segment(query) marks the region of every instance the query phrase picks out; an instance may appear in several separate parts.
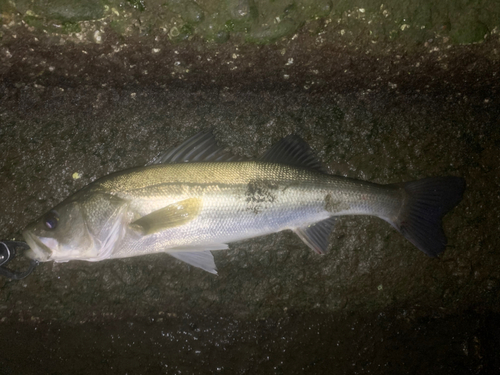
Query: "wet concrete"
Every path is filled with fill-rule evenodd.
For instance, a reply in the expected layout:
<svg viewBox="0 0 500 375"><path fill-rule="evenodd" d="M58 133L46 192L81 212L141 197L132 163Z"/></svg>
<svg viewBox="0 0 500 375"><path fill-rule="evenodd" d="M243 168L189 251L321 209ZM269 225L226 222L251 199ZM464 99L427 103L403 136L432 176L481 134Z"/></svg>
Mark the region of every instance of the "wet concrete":
<svg viewBox="0 0 500 375"><path fill-rule="evenodd" d="M231 245L231 250L214 254L220 275L216 277L163 255L92 263L42 264L24 281L0 280L0 335L0 367L2 373L160 373L395 373L491 374L500 371L498 329L500 278L498 242L500 158L499 42L495 33L480 44L459 45L447 36L419 43L385 41L376 45L364 38L342 41L322 33L326 41L318 43L318 31L311 32L308 24L294 36L263 46L242 41L219 44L195 38L183 42L133 35L125 37L107 31L100 43L61 42L61 36L24 27L4 27L0 56L0 208L0 238L19 238L19 230L69 195L99 177L121 169L145 164L161 151L204 129L213 128L218 140L234 152L255 158L286 134L297 133L309 143L332 173L382 183L398 182L439 175L463 176L468 183L463 202L443 220L450 245L440 259L428 259L384 222L375 218L347 217L337 220L327 256L315 256L293 233L282 233Z"/></svg>
<svg viewBox="0 0 500 375"><path fill-rule="evenodd" d="M86 324L64 324L58 321L19 325L3 325L1 335L25 344L35 340L39 345L28 345L18 354L3 339L0 345L2 352L0 363L4 374L32 374L39 373L62 374L106 374L111 373L146 374L175 373L188 374L299 374L303 373L326 374L419 374L423 373L456 374L496 374L500 365L498 355L499 339L498 314L486 315L469 311L442 319L434 316L416 319L393 310L374 315L359 314L339 315L311 313L304 314L292 313L273 319L246 321L224 316L219 317L187 313L180 316L163 316L159 318L100 321Z"/></svg>

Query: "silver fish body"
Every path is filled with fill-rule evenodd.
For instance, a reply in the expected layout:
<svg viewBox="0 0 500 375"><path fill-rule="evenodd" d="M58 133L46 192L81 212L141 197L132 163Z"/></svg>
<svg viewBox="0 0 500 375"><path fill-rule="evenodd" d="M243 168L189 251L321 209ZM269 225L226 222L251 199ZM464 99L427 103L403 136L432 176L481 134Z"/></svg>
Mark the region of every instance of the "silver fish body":
<svg viewBox="0 0 500 375"><path fill-rule="evenodd" d="M464 186L463 180L455 177L439 177L403 184L382 185L325 174L308 146L297 137L287 137L260 159L253 161L233 161L233 157L219 149L210 133L201 133L170 151L157 164L133 169L112 174L92 183L57 206L38 221L29 225L23 233L32 250L31 257L37 260L63 262L76 259L91 261L137 256L152 253L165 252L194 266L216 274L216 267L210 251L228 249L228 243L291 229L317 253L325 253L335 217L342 215L373 215L386 220L423 251L432 256L439 254L447 243L441 228L441 217L460 201Z"/></svg>

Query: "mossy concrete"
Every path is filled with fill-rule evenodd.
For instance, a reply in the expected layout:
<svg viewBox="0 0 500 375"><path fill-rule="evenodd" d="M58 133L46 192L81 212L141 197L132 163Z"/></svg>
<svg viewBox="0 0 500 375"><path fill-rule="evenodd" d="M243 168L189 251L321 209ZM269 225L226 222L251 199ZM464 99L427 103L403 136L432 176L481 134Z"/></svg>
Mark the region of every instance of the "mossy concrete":
<svg viewBox="0 0 500 375"><path fill-rule="evenodd" d="M452 42L458 44L480 42L487 36L498 31L500 16L500 9L495 2L484 0L475 2L455 0L436 3L432 0L406 1L389 0L383 3L377 0L348 1L319 0L279 1L233 0L218 1L212 0L197 1L161 0L98 0L86 1L52 0L37 1L23 0L3 0L0 6L10 28L12 23L34 27L38 32L58 33L54 26L58 27L61 35L76 37L80 42L94 42L93 34L111 25L114 33L123 36L153 36L158 33L165 33L173 40L185 40L197 37L207 41L230 42L245 42L267 44L282 38L291 40L297 31L313 26L314 32L320 33L323 39L331 39L341 35L347 40L351 37L366 39L374 43L384 40L390 40L408 44L421 43L439 36L450 37ZM80 23L79 28L65 29L64 23ZM34 24L33 17L41 21ZM316 25L318 20L327 22Z"/></svg>

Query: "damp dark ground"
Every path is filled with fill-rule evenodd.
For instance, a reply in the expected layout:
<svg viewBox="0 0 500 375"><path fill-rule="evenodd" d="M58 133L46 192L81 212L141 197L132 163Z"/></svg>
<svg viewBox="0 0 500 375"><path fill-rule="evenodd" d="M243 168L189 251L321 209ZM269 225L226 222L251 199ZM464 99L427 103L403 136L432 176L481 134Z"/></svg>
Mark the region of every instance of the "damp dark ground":
<svg viewBox="0 0 500 375"><path fill-rule="evenodd" d="M99 43L66 41L61 37L4 22L0 59L0 238L19 239L22 228L79 188L111 172L145 164L163 150L203 130L212 129L219 142L235 153L255 158L284 136L295 132L305 139L332 173L380 183L392 183L440 175L462 176L468 181L464 199L443 221L450 245L440 259L430 259L413 247L386 223L376 218L348 217L339 219L331 236L331 247L327 256L315 256L294 234L286 232L231 245L231 250L214 254L220 275L211 275L163 255L92 263L41 264L25 281L0 280L0 374L159 374L293 374L304 373L327 374L500 374L500 253L498 243L500 208L500 101L499 97L500 45L496 33L476 44L452 43L446 35L417 41L383 39L376 45L361 36L345 41L327 35L345 36L342 29L324 32L313 22L280 40L258 45L235 39L217 44L194 37L182 42L153 35L123 37L107 29ZM24 267L21 259L11 267Z"/></svg>
<svg viewBox="0 0 500 375"><path fill-rule="evenodd" d="M89 374L158 374L162 373L201 374L297 374L301 373L326 374L420 374L425 373L448 374L497 374L500 363L498 356L499 337L498 314L482 314L469 311L443 318L433 317L395 319L394 312L375 315L363 314L291 314L275 319L244 321L224 316L186 314L181 317L172 317L159 320L132 319L72 325L59 322L46 322L35 324L3 325L2 330L2 374ZM6 345L7 337L11 344Z"/></svg>

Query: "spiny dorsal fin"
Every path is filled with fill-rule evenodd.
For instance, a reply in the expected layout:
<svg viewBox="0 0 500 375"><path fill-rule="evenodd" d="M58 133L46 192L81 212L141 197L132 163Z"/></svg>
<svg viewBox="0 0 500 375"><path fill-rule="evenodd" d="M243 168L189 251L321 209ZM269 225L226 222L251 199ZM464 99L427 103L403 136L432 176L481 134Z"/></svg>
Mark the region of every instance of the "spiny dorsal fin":
<svg viewBox="0 0 500 375"><path fill-rule="evenodd" d="M174 203L163 208L146 215L130 224L134 228L140 231L142 234L147 235L159 232L166 229L182 225L196 218L201 210L202 204L202 200L198 198L190 198L188 199Z"/></svg>
<svg viewBox="0 0 500 375"><path fill-rule="evenodd" d="M274 145L263 155L259 159L262 161L285 164L303 167L316 170L325 173L327 172L318 159L308 144L303 139L296 135L289 135Z"/></svg>
<svg viewBox="0 0 500 375"><path fill-rule="evenodd" d="M218 146L212 131L201 132L185 141L181 145L167 149L164 153L160 154L155 160L146 165L168 163L197 162L217 162L238 161L245 160L245 158L233 155L229 152L225 151L222 147Z"/></svg>
<svg viewBox="0 0 500 375"><path fill-rule="evenodd" d="M305 243L314 251L319 254L324 254L327 249L329 241L329 236L333 228L335 220L335 217L331 217L307 227L296 228L294 231L302 240Z"/></svg>

